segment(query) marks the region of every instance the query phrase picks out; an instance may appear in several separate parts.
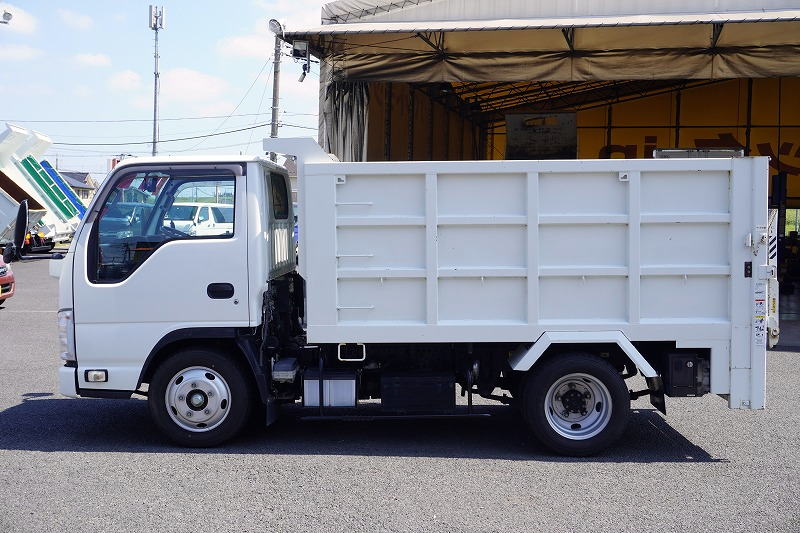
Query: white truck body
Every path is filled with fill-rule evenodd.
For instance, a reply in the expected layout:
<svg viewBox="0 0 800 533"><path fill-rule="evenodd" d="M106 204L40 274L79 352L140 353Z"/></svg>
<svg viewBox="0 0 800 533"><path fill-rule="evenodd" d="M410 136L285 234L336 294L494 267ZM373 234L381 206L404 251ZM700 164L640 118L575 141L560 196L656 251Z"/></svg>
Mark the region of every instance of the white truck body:
<svg viewBox="0 0 800 533"><path fill-rule="evenodd" d="M307 281L309 343L509 342L532 343L548 332L620 332L630 341L675 341L679 348L711 348L711 393L730 394L730 407L763 407L766 357L766 284L776 275L767 258L767 195L768 158L692 159L342 163L320 158L298 165L300 253L300 273ZM752 263L752 277L745 278L745 263Z"/></svg>
<svg viewBox="0 0 800 533"><path fill-rule="evenodd" d="M156 422L176 443L207 446L227 439L241 427L241 420L225 422L225 404L207 403L203 387L217 395L247 396L247 385L219 386L252 379L270 418L278 402L302 401L304 407L356 407L360 399L379 398L389 411L454 410L454 386L508 403L512 399L492 393L496 388L510 392L537 437L558 453L593 454L623 433L625 402L644 394L664 412L664 396L697 396L710 392L727 398L731 408L761 409L765 404L766 347L777 333L777 292L767 204L768 158L343 163L322 152L312 140L265 139L265 150L298 155L299 267L295 267L289 178L283 168L259 156L127 159L109 175L81 223L66 258L50 270L60 274L60 318L65 364L60 370L61 392L69 396L130 397L145 382ZM163 223L171 207L188 189L223 191L234 216L231 229L196 236ZM103 230L102 218L130 191L144 192L151 216L124 229ZM646 378L648 389L629 393L624 380L639 372ZM225 362L232 358L246 363L248 378Z"/></svg>

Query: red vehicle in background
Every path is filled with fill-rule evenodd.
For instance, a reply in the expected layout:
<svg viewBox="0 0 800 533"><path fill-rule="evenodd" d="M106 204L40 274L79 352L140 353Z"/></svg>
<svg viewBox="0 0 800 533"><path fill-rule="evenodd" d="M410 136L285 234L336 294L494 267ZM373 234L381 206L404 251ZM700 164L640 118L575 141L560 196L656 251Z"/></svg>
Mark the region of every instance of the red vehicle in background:
<svg viewBox="0 0 800 533"><path fill-rule="evenodd" d="M4 262L2 256L0 256L0 307L4 304L6 300L12 297L15 291L15 278L10 266Z"/></svg>

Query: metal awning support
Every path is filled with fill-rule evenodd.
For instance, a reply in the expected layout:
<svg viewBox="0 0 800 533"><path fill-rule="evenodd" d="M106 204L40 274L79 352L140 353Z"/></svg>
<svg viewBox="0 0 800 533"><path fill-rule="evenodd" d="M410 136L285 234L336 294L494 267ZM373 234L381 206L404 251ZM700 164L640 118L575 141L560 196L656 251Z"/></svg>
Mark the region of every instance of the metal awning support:
<svg viewBox="0 0 800 533"><path fill-rule="evenodd" d="M574 40L575 28L562 28L561 30L568 45L570 50L574 52L575 49L574 44Z"/></svg>
<svg viewBox="0 0 800 533"><path fill-rule="evenodd" d="M724 23L716 23L712 25L712 29L711 48L716 48L724 27Z"/></svg>

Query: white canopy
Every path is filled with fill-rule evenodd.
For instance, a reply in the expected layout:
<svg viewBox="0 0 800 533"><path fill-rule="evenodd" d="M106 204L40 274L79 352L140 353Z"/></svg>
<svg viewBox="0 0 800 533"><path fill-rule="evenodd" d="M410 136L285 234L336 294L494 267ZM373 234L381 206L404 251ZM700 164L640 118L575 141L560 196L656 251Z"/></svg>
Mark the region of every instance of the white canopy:
<svg viewBox="0 0 800 533"><path fill-rule="evenodd" d="M332 35L379 33L396 33L509 30L613 27L675 25L716 24L791 21L800 21L800 9L767 12L755 11L732 13L638 15L621 15L601 17L594 16L555 18L496 19L488 20L451 20L395 22L364 22L325 24L300 28L286 33L291 36L298 36L307 34Z"/></svg>
<svg viewBox="0 0 800 533"><path fill-rule="evenodd" d="M641 2L637 0L591 3L499 0L491 3L474 0L403 0L370 2L347 0L326 5L323 9L323 24L287 31L286 40L309 40L313 51L331 66L334 80L429 82L545 80L570 81L632 79L707 79L800 76L800 5L796 2L766 1L758 2L728 1L723 9L713 0Z"/></svg>

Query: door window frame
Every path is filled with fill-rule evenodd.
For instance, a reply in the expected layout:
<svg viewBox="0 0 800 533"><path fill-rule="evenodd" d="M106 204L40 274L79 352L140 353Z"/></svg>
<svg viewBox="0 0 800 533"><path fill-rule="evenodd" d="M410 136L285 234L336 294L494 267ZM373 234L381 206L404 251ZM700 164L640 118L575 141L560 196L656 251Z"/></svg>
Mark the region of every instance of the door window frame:
<svg viewBox="0 0 800 533"><path fill-rule="evenodd" d="M144 163L128 165L116 169L104 180L109 184L104 186L101 192L97 194L90 211L84 219L83 226L91 224L90 232L86 241L86 248L85 275L90 285L110 285L122 283L138 270L159 248L168 243L176 241L193 240L230 239L236 236L238 226L246 226L246 216L241 217L245 220L240 224L236 224L237 205L242 203L242 209L246 208L243 203L238 201L239 180L246 189L246 180L238 179L247 176L247 162L227 162L198 164L193 162L182 163L148 164ZM226 234L218 235L178 237L163 241L155 246L149 256L136 266L123 278L116 280L99 280L97 274L98 262L99 215L111 194L116 190L116 186L125 175L137 172L156 172L161 171L167 173L172 170L217 170L230 172L230 176L233 180L234 220L233 232ZM150 216L153 216L153 209Z"/></svg>

